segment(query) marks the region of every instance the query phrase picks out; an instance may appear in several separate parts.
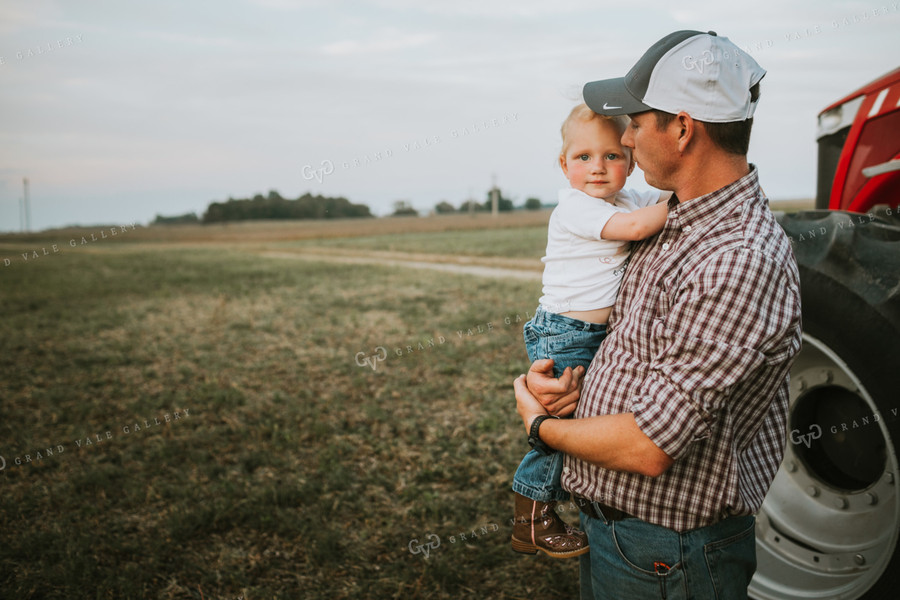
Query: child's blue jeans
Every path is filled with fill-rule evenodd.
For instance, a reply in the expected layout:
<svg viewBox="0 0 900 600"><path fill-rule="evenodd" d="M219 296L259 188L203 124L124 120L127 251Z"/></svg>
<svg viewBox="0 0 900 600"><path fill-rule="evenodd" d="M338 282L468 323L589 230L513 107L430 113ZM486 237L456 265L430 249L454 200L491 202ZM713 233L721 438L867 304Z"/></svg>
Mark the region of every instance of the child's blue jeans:
<svg viewBox="0 0 900 600"><path fill-rule="evenodd" d="M530 361L550 358L554 360L554 376L559 377L567 367L583 366L588 367L606 334L606 325L586 322L546 311L538 306L533 318L524 325L523 332L526 348ZM514 476L513 491L534 500L544 502L569 499L569 493L559 485L562 471L563 453L557 452L547 455L532 449L523 458Z"/></svg>

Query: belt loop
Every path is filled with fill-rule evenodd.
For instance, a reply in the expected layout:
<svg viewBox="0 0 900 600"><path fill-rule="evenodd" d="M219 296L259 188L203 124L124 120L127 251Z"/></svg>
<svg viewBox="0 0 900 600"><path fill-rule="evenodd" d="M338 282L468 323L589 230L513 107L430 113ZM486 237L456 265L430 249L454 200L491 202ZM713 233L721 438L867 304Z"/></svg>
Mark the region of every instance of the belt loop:
<svg viewBox="0 0 900 600"><path fill-rule="evenodd" d="M591 500L590 504L596 514L600 516L600 517L606 524L610 524L610 519L608 515L604 513L600 506L598 502L592 501Z"/></svg>

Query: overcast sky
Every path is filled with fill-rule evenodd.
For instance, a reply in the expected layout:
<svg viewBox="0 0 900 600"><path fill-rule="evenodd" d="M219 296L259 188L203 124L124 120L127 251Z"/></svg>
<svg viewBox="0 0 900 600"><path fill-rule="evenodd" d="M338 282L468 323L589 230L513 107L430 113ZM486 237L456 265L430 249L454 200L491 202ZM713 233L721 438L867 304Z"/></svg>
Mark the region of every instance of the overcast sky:
<svg viewBox="0 0 900 600"><path fill-rule="evenodd" d="M551 203L565 182L558 168L559 126L586 81L624 75L645 49L662 36L677 29L715 30L749 51L766 70L749 157L759 166L762 185L773 200L815 195L816 114L831 102L900 65L900 1L856 2L822 0L695 3L634 0L626 3L589 1L389 0L354 2L303 0L222 0L214 2L91 0L0 0L0 231L19 231L23 176L29 178L33 230L75 224L148 223L158 214L203 213L210 202L276 190L289 199L307 192L344 196L385 215L398 199L426 211L443 199L457 206L471 194L482 201L494 175L504 194L520 204L531 195ZM647 187L638 171L629 185Z"/></svg>

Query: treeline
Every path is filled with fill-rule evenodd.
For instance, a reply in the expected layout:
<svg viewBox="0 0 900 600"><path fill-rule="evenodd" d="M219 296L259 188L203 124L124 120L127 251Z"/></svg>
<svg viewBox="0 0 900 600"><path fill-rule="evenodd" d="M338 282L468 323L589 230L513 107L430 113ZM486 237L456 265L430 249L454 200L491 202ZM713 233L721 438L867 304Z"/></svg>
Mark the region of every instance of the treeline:
<svg viewBox="0 0 900 600"><path fill-rule="evenodd" d="M307 193L293 200L284 198L273 189L265 196L258 194L249 199L238 199L230 198L224 202L211 202L201 219L194 213L172 216L157 215L152 224L161 225L187 224L201 222L205 224L247 220L280 219L329 219L373 217L369 207L363 204L355 204L342 197L329 197ZM432 212L438 214L465 213L491 211L493 196L496 192L498 209L502 212L517 210L512 199L504 197L499 187L487 191L485 202L469 200L460 204L458 208L443 200L433 207ZM418 216L419 212L407 200L394 201L392 216ZM520 208L527 210L540 210L544 206L539 198L529 197Z"/></svg>
<svg viewBox="0 0 900 600"><path fill-rule="evenodd" d="M434 212L438 214L444 214L492 211L492 201L489 191L488 198L485 202L481 203L471 200L464 202L457 208L447 201L442 201L434 206ZM516 210L516 207L511 199L506 198L498 191L498 212L506 212ZM544 207L540 199L533 197L529 197L520 208L527 210L539 210ZM403 203L395 203L395 214L398 214L398 208L404 208Z"/></svg>
<svg viewBox="0 0 900 600"><path fill-rule="evenodd" d="M342 197L328 197L306 193L294 200L282 198L277 191L271 190L267 196L257 195L250 199L236 199L230 198L225 202L214 202L209 205L202 218L202 223L213 223L231 221L263 219L326 219L372 217L369 207L362 204L355 204Z"/></svg>
<svg viewBox="0 0 900 600"><path fill-rule="evenodd" d="M164 216L157 213L155 220L150 224L157 225L169 225L192 224L199 223L199 218L195 212L174 216Z"/></svg>

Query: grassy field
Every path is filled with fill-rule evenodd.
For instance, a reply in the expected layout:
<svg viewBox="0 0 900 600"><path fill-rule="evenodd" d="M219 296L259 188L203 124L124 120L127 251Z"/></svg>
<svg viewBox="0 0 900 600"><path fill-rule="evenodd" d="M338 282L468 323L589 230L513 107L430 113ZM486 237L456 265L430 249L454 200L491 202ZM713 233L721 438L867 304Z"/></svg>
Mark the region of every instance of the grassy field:
<svg viewBox="0 0 900 600"><path fill-rule="evenodd" d="M386 234L344 238L333 238L322 240L307 240L300 242L283 244L287 247L305 248L309 247L343 249L363 252L374 251L382 251L444 255L459 255L483 257L499 257L529 261L541 267L540 259L544 254L547 236L547 225L511 229L471 230L442 233L411 232L401 235Z"/></svg>
<svg viewBox="0 0 900 600"><path fill-rule="evenodd" d="M413 269L267 258L259 249L316 247L536 259L543 253L545 212L518 221L401 219L320 224L253 224L213 228L127 228L114 236L104 227L0 237L0 362L0 453L6 466L0 472L0 599L496 598L571 598L577 594L577 562L517 555L509 549L512 474L527 446L511 393L511 380L528 366L519 332L540 293L540 281L496 280Z"/></svg>

